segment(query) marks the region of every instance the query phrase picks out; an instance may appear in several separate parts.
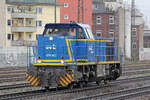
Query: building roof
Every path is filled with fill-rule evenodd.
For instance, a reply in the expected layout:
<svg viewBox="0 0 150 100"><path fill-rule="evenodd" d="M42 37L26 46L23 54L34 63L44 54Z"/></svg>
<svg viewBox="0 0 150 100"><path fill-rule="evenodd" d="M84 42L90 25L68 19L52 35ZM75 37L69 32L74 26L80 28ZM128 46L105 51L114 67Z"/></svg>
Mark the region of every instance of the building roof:
<svg viewBox="0 0 150 100"><path fill-rule="evenodd" d="M51 5L55 5L55 0L6 0L6 3L13 4L21 4L34 5L42 4ZM56 1L56 5L59 5L57 0Z"/></svg>
<svg viewBox="0 0 150 100"><path fill-rule="evenodd" d="M94 3L93 1L93 13L102 13L106 12L105 4L103 3Z"/></svg>
<svg viewBox="0 0 150 100"><path fill-rule="evenodd" d="M82 25L75 23L49 23L45 25L45 28L52 27L66 28L73 27L80 27L81 29ZM83 23L83 25L84 25L84 24Z"/></svg>
<svg viewBox="0 0 150 100"><path fill-rule="evenodd" d="M91 0L94 2L117 2L117 0Z"/></svg>
<svg viewBox="0 0 150 100"><path fill-rule="evenodd" d="M93 14L106 13L114 13L112 10L107 7L106 7L104 3L96 2L98 3L93 2L93 13L92 11Z"/></svg>

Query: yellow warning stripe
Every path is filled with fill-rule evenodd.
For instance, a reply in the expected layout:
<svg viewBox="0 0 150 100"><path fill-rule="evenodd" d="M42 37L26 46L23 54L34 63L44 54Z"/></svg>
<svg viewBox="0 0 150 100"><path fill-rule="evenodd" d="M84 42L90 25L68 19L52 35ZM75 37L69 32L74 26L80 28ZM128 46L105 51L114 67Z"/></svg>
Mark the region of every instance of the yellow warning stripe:
<svg viewBox="0 0 150 100"><path fill-rule="evenodd" d="M26 72L25 76L28 77L28 74Z"/></svg>
<svg viewBox="0 0 150 100"><path fill-rule="evenodd" d="M29 82L30 77L31 78L30 74L27 79Z"/></svg>
<svg viewBox="0 0 150 100"><path fill-rule="evenodd" d="M28 69L26 69L26 72L28 72Z"/></svg>
<svg viewBox="0 0 150 100"><path fill-rule="evenodd" d="M39 83L39 80L35 85L36 87Z"/></svg>
<svg viewBox="0 0 150 100"><path fill-rule="evenodd" d="M64 75L65 80L66 80L70 83L72 82L65 76Z"/></svg>
<svg viewBox="0 0 150 100"><path fill-rule="evenodd" d="M69 78L69 80L70 78L72 82L73 81L72 77L67 73L66 74Z"/></svg>
<svg viewBox="0 0 150 100"><path fill-rule="evenodd" d="M72 70L72 78L74 78L74 70Z"/></svg>
<svg viewBox="0 0 150 100"><path fill-rule="evenodd" d="M72 78L74 78L74 74L72 74Z"/></svg>
<svg viewBox="0 0 150 100"><path fill-rule="evenodd" d="M28 81L31 82L34 80L35 76L35 75Z"/></svg>
<svg viewBox="0 0 150 100"><path fill-rule="evenodd" d="M67 86L68 84L61 76L60 78Z"/></svg>
<svg viewBox="0 0 150 100"><path fill-rule="evenodd" d="M63 82L61 80L59 81L62 86L65 86Z"/></svg>
<svg viewBox="0 0 150 100"><path fill-rule="evenodd" d="M37 81L39 77L37 77L32 83L32 85L34 85L36 81Z"/></svg>

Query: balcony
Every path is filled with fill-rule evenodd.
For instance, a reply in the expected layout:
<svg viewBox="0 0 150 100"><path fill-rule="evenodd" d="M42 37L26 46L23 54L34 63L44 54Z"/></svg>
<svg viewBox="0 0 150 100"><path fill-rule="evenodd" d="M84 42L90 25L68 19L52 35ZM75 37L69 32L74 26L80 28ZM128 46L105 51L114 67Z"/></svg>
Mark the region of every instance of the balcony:
<svg viewBox="0 0 150 100"><path fill-rule="evenodd" d="M22 40L14 40L12 41L11 42L11 46L36 46L36 41L32 41Z"/></svg>
<svg viewBox="0 0 150 100"><path fill-rule="evenodd" d="M23 13L17 12L13 12L11 15L12 18L36 18L37 17L36 13Z"/></svg>
<svg viewBox="0 0 150 100"><path fill-rule="evenodd" d="M34 26L12 26L11 31L14 32L36 32L37 30L38 29Z"/></svg>

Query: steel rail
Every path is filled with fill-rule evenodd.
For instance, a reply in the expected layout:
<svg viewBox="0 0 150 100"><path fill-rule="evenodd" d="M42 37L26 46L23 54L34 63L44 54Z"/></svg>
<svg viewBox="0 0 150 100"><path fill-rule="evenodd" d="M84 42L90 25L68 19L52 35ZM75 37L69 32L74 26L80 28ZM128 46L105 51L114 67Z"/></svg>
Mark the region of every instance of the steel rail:
<svg viewBox="0 0 150 100"><path fill-rule="evenodd" d="M142 90L141 91L133 93L127 94L123 96L113 97L115 98L110 98L110 100L122 100L129 99L137 97L149 95L150 94L150 90L144 90L146 91ZM149 87L149 89L150 89L150 88Z"/></svg>
<svg viewBox="0 0 150 100"><path fill-rule="evenodd" d="M10 85L6 85L0 86L0 90L2 90L13 89L20 88L31 87L33 86L29 83L24 83L20 84Z"/></svg>
<svg viewBox="0 0 150 100"><path fill-rule="evenodd" d="M97 95L85 97L79 98L74 100L91 100L95 99L102 100L107 100L105 99L109 100L107 99L112 100L123 100L136 97L148 94L150 93L150 86L145 86L143 87L130 89L118 91L119 92L114 92L108 93ZM136 95L139 94L141 95Z"/></svg>
<svg viewBox="0 0 150 100"><path fill-rule="evenodd" d="M18 77L14 78L2 79L0 77L0 83L9 82L16 82L21 81L25 81L25 77Z"/></svg>
<svg viewBox="0 0 150 100"><path fill-rule="evenodd" d="M88 90L92 90L100 88L102 89L106 88L111 87L114 85L122 83L123 84L129 83L146 80L150 80L150 77L148 76L144 77L137 77L139 78L126 79L118 80L114 82L110 83L110 85L99 86L95 86L82 88L76 88L71 90L69 89L65 90L67 89L58 89L58 91L55 90L57 89L52 88L54 89L50 89L50 91L44 92L42 91L44 90L37 90L26 92L15 93L3 95L0 95L0 100L5 100L12 99L10 100L17 99L23 99L21 98L25 99L25 98L27 99L39 96L41 97L46 96L58 94L73 93L80 92Z"/></svg>
<svg viewBox="0 0 150 100"><path fill-rule="evenodd" d="M122 76L131 76L136 74L137 75L141 74L150 73L150 70L143 70L139 71L131 71L133 72L127 71L122 73Z"/></svg>

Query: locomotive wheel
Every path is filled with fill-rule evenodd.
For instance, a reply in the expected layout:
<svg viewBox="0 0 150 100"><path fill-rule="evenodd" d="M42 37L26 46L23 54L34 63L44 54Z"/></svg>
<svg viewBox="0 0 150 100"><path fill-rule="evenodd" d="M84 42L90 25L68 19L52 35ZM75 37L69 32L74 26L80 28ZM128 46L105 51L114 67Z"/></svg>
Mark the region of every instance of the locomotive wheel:
<svg viewBox="0 0 150 100"><path fill-rule="evenodd" d="M107 85L108 83L108 81L106 80L104 80L104 85Z"/></svg>
<svg viewBox="0 0 150 100"><path fill-rule="evenodd" d="M47 86L45 86L45 90L49 90L49 87Z"/></svg>
<svg viewBox="0 0 150 100"><path fill-rule="evenodd" d="M74 88L74 84L69 84L69 89L73 89Z"/></svg>
<svg viewBox="0 0 150 100"><path fill-rule="evenodd" d="M98 87L101 83L101 81L96 81L96 85L97 83Z"/></svg>
<svg viewBox="0 0 150 100"><path fill-rule="evenodd" d="M83 88L84 84L83 82L80 82L79 85L80 88Z"/></svg>

